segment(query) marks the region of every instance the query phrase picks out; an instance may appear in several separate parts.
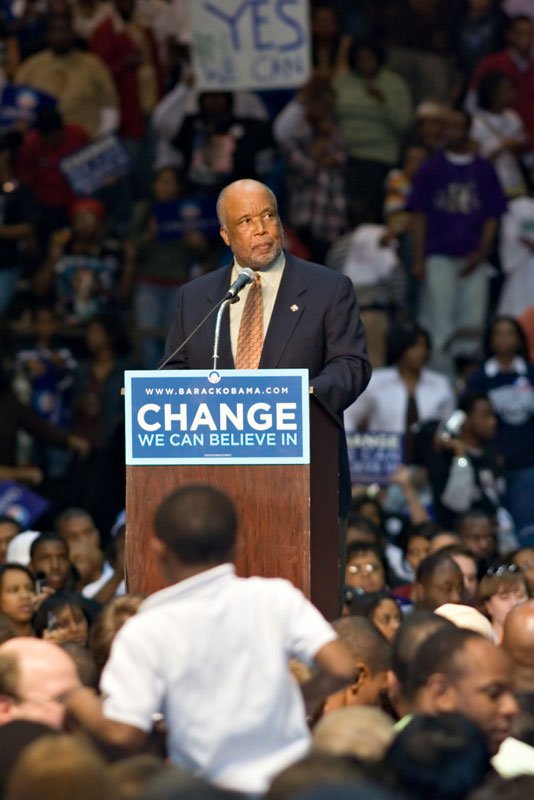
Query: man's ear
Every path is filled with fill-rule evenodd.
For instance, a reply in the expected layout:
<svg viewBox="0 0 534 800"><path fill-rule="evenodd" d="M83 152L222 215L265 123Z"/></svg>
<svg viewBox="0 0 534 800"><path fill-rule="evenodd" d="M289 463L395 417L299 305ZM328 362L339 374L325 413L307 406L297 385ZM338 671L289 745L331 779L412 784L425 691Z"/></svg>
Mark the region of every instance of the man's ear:
<svg viewBox="0 0 534 800"><path fill-rule="evenodd" d="M13 698L9 697L8 695L0 694L0 725L4 724L10 721L13 717L13 709L14 703Z"/></svg>
<svg viewBox="0 0 534 800"><path fill-rule="evenodd" d="M429 678L426 688L431 707L435 713L445 713L459 711L457 707L457 697L455 688L448 678L443 673L436 673Z"/></svg>
<svg viewBox="0 0 534 800"><path fill-rule="evenodd" d="M161 560L165 560L167 555L168 551L167 545L160 539L156 536L151 536L149 539L149 547L153 554L156 559Z"/></svg>
<svg viewBox="0 0 534 800"><path fill-rule="evenodd" d="M227 233L226 229L222 226L221 226L219 231L220 235L224 242L229 248L230 246L230 240Z"/></svg>
<svg viewBox="0 0 534 800"><path fill-rule="evenodd" d="M363 685L366 682L370 675L368 667L363 661L357 660L355 662L355 667L357 671L355 679L344 689L349 699L354 700L360 692Z"/></svg>

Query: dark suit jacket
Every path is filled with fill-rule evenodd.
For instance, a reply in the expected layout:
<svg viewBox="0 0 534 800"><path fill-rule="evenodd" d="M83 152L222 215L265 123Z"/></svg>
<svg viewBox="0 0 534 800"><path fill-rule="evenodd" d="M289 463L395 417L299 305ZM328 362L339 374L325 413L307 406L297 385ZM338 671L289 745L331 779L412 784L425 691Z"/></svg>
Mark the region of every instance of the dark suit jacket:
<svg viewBox="0 0 534 800"><path fill-rule="evenodd" d="M367 355L364 331L352 283L347 277L325 267L286 255L286 263L264 344L259 368L301 368L309 370L310 382L320 400L338 417L363 391L369 382L371 370ZM166 355L170 354L190 333L215 304L223 298L230 286L231 265L185 284L180 290L176 314L167 338ZM216 314L194 336L183 351L173 358L168 366L179 369L211 369ZM229 315L226 310L221 330L218 369L234 369L230 338ZM340 429L340 456L345 491L348 466L344 432Z"/></svg>

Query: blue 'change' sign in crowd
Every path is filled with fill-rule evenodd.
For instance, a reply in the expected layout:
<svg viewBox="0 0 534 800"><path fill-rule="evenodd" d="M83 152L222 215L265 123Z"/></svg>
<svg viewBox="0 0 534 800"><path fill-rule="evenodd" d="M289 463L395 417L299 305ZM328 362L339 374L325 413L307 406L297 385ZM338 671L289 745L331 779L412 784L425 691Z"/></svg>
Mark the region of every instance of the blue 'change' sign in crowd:
<svg viewBox="0 0 534 800"><path fill-rule="evenodd" d="M279 463L309 463L309 391L307 370L217 371L162 371L130 371L125 373L126 421L126 463L130 465L151 464L176 464L227 463L244 464Z"/></svg>

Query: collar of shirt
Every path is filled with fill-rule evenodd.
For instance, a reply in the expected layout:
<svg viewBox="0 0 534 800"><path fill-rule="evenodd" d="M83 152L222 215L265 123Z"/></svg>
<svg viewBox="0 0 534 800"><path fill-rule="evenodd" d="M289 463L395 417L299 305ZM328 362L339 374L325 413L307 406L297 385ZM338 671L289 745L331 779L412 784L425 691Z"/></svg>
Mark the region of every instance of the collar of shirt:
<svg viewBox="0 0 534 800"><path fill-rule="evenodd" d="M471 153L464 153L460 154L451 152L447 150L444 154L446 159L452 164L461 166L469 164L474 161L474 155Z"/></svg>
<svg viewBox="0 0 534 800"><path fill-rule="evenodd" d="M269 288L275 285L278 287L285 265L285 253L282 251L275 261L267 268L258 271L262 279L262 286ZM231 283L235 280L243 267L234 259L231 277ZM251 284L244 288L246 290Z"/></svg>
<svg viewBox="0 0 534 800"><path fill-rule="evenodd" d="M503 371L495 358L491 358L484 364L484 370L487 376L491 378L494 377ZM521 375L527 374L528 369L527 364L523 358L516 356L513 360L511 366L511 371Z"/></svg>
<svg viewBox="0 0 534 800"><path fill-rule="evenodd" d="M140 611L151 609L169 601L179 599L199 589L210 586L231 576L235 575L235 566L229 562L216 566L161 590L152 595L143 602Z"/></svg>

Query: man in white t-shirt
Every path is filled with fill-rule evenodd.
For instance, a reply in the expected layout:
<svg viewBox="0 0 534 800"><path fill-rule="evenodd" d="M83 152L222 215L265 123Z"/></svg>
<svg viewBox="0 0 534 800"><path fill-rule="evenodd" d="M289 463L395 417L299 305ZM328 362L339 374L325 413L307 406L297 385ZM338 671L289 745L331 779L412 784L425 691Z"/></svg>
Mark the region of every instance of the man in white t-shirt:
<svg viewBox="0 0 534 800"><path fill-rule="evenodd" d="M171 586L145 600L138 614L126 623L118 634L102 678L103 704L88 690L79 690L66 697L66 707L85 728L106 742L132 749L140 748L151 730L154 714L162 713L167 727L169 756L175 763L220 786L250 794L265 792L274 774L305 755L309 741L303 697L287 666L291 657L316 665L320 671L302 688L305 699L314 704L354 679L354 663L331 627L297 589L283 579L237 578L232 562L237 525L234 507L226 495L208 486L195 485L179 489L162 502L156 514L154 548Z"/></svg>

